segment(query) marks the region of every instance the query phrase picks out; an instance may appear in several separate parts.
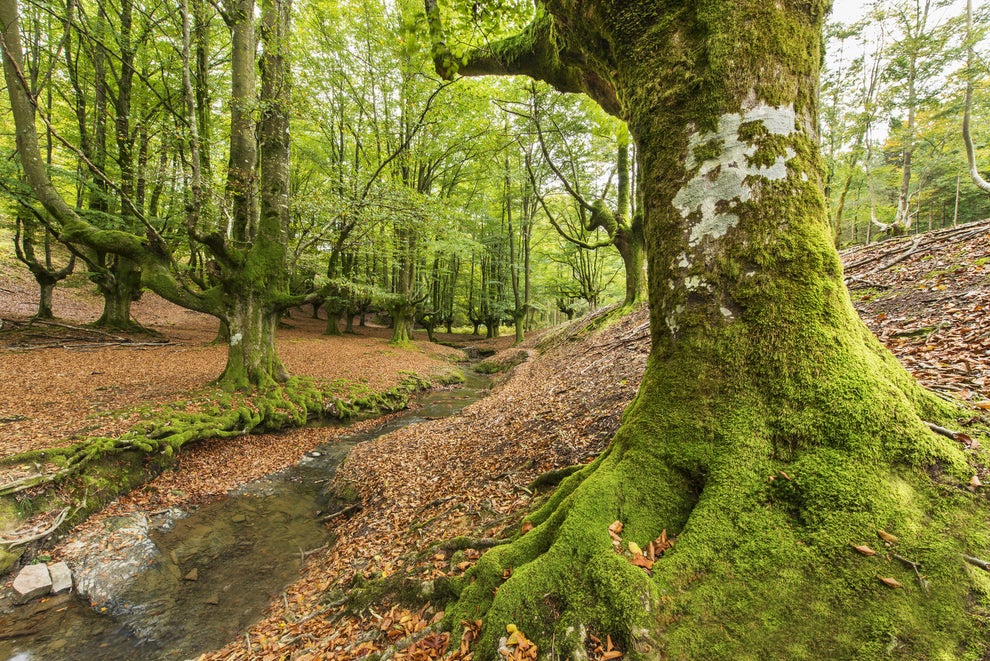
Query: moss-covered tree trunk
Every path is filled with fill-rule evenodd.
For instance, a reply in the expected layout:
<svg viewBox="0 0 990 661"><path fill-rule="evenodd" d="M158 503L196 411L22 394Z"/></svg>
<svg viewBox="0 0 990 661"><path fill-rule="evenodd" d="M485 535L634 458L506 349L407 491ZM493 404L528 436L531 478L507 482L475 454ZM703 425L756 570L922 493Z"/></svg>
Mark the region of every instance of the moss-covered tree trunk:
<svg viewBox="0 0 990 661"><path fill-rule="evenodd" d="M103 299L103 309L101 315L94 325L101 328L125 330L139 327L131 318L131 304L141 296L141 271L137 264L130 260L113 255L100 255L99 263L105 268L92 277Z"/></svg>
<svg viewBox="0 0 990 661"><path fill-rule="evenodd" d="M518 71L537 75L568 91L584 90L627 120L639 150L653 345L642 384L608 450L594 463L565 481L547 504L529 518L536 526L512 544L486 553L448 614L451 624L484 616L476 658L493 660L507 624L515 624L547 654L580 656L590 635L618 640L626 658L723 659L980 658L986 651L987 575L963 562L962 553L986 557L990 551L985 506L962 487L973 473L958 446L928 430L923 419L950 417L955 410L924 392L859 321L846 292L826 213L817 143L817 84L825 1L612 2L548 2L527 38L495 44L496 57L479 54L462 69L470 73ZM676 541L648 570L633 564L630 542L647 552L664 535ZM900 538L889 549L877 531ZM879 553L863 556L854 545L869 545ZM920 576L898 556L921 565ZM541 48L555 48L556 58L541 56Z"/></svg>
<svg viewBox="0 0 990 661"><path fill-rule="evenodd" d="M287 380L288 374L277 355L275 340L275 333L281 313L280 309L272 307L264 292L242 290L237 293L225 317L229 329L227 363L219 381L226 389L249 389L254 386L264 386Z"/></svg>

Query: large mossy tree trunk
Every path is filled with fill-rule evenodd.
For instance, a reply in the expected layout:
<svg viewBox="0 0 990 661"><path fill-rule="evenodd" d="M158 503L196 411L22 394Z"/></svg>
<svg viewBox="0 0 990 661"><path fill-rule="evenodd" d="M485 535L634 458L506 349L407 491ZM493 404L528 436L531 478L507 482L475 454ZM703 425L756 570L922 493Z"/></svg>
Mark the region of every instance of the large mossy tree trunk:
<svg viewBox="0 0 990 661"><path fill-rule="evenodd" d="M987 575L963 562L962 553L986 557L989 550L985 503L962 488L972 473L960 448L929 430L923 419L945 419L957 411L922 390L858 319L845 288L825 209L817 133L817 85L825 1L609 2L549 2L525 35L474 54L461 73L530 73L569 91L585 91L627 120L639 150L653 345L641 387L606 453L563 483L547 504L528 518L536 526L513 543L486 553L447 612L450 624L484 618L476 659L494 659L508 623L516 625L548 655L581 657L589 634L616 639L628 658L715 659L981 658L986 651ZM647 571L631 562L628 543L644 548L664 534L677 540ZM434 12L438 66L450 67ZM618 552L608 531L615 520L623 524ZM924 582L893 553L923 566ZM900 538L890 550L877 535L882 530ZM858 554L853 545L868 545L880 551L875 557ZM893 589L878 578L895 578L903 587Z"/></svg>
<svg viewBox="0 0 990 661"><path fill-rule="evenodd" d="M103 299L103 309L101 315L93 325L100 328L120 330L136 329L140 326L131 319L131 304L141 297L141 269L131 260L114 255L100 254L95 262L101 267L91 278L95 283L99 292Z"/></svg>
<svg viewBox="0 0 990 661"><path fill-rule="evenodd" d="M219 381L224 388L248 389L286 382L289 375L277 355L275 336L278 323L291 298L286 253L289 216L289 138L290 82L287 55L291 0L261 0L260 32L264 46L260 60L262 112L257 122L258 143L255 147L255 121L246 102L254 96L255 37L252 24L254 0L239 0L237 10L241 17L234 32L232 66L235 94L244 105L232 112L231 163L228 186L234 197L234 240L250 247L240 255L235 266L223 280L227 304L223 317L229 328L227 364ZM255 166L255 160L260 161L260 173Z"/></svg>

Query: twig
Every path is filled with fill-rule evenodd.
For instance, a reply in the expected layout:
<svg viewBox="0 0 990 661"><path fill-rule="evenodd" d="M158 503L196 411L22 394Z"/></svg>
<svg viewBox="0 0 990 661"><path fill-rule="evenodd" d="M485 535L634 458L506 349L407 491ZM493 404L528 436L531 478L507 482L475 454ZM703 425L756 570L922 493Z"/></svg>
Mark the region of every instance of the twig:
<svg viewBox="0 0 990 661"><path fill-rule="evenodd" d="M346 507L331 514L325 516L320 520L323 522L327 522L341 516L344 516L348 514L362 509L362 506L359 504L355 504Z"/></svg>
<svg viewBox="0 0 990 661"><path fill-rule="evenodd" d="M978 567L986 571L990 572L990 562L985 561L975 557L963 554L964 561L968 563Z"/></svg>
<svg viewBox="0 0 990 661"><path fill-rule="evenodd" d="M921 575L919 571L920 565L921 564L893 552L892 556L896 559L912 568L915 574L920 586L923 590L927 591L928 587L928 583Z"/></svg>
<svg viewBox="0 0 990 661"><path fill-rule="evenodd" d="M940 426L930 422L925 421L925 424L934 432L949 438L953 440L959 440L959 433Z"/></svg>
<svg viewBox="0 0 990 661"><path fill-rule="evenodd" d="M322 546L312 549L305 551L301 551L304 558L314 554L322 551L328 548L327 544L322 545Z"/></svg>
<svg viewBox="0 0 990 661"><path fill-rule="evenodd" d="M438 498L422 506L417 513L421 513L427 509L443 504L452 500L456 497L453 496L448 496L446 497Z"/></svg>
<svg viewBox="0 0 990 661"><path fill-rule="evenodd" d="M850 289L867 288L886 289L890 289L891 286L886 284L878 283L867 280L861 276L847 276L846 281L847 287Z"/></svg>

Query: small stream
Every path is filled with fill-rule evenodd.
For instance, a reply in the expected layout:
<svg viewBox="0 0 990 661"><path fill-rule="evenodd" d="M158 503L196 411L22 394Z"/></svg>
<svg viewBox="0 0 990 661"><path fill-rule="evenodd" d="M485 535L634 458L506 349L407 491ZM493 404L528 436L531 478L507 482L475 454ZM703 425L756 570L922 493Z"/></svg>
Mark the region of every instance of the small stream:
<svg viewBox="0 0 990 661"><path fill-rule="evenodd" d="M267 607L298 574L305 553L326 545L332 532L317 515L327 505L324 489L353 445L423 420L449 416L485 395L491 378L467 370L465 383L451 389L430 391L416 398L417 407L369 432L355 434L317 448L292 467L246 485L221 500L186 513L174 509L148 517L144 552L135 576L119 594L107 595L97 610L74 594L57 596L0 613L0 661L147 661L188 659L228 643L260 618Z"/></svg>

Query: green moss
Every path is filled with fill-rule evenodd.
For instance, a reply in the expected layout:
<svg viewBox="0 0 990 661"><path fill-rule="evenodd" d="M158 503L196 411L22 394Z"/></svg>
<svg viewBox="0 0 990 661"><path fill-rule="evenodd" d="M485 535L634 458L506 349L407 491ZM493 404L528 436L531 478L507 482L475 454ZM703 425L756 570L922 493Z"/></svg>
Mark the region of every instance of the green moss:
<svg viewBox="0 0 990 661"><path fill-rule="evenodd" d="M19 547L12 549L0 546L0 575L6 574L8 572L14 567L24 553L25 547Z"/></svg>
<svg viewBox="0 0 990 661"><path fill-rule="evenodd" d="M724 141L720 138L714 138L695 147L693 151L693 156L696 163L701 163L718 157L723 153Z"/></svg>
<svg viewBox="0 0 990 661"><path fill-rule="evenodd" d="M462 384L465 382L466 378L462 370L455 369L444 373L434 378L434 382L440 385L451 385Z"/></svg>

